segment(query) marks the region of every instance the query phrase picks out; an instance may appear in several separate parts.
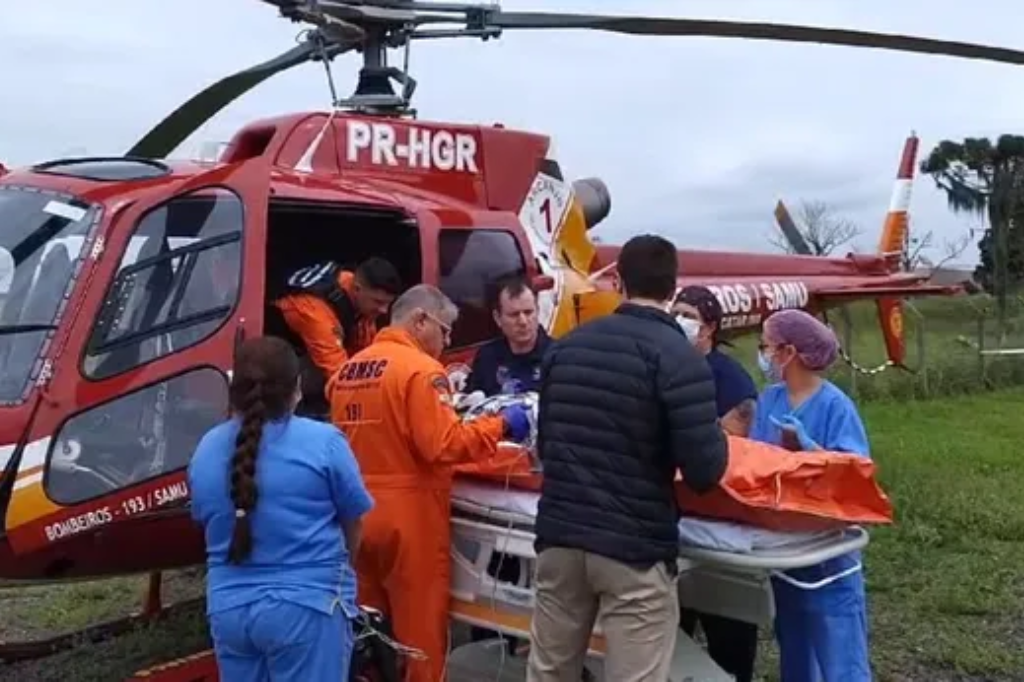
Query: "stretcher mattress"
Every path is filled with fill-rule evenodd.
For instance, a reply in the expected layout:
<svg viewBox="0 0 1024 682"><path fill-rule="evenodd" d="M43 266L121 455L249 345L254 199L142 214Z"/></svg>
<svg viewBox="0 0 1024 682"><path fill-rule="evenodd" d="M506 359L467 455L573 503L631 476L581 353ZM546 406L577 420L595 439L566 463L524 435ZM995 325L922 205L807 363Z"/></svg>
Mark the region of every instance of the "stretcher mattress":
<svg viewBox="0 0 1024 682"><path fill-rule="evenodd" d="M528 637L534 602L532 578L536 562L534 527L540 493L469 478L455 477L452 500L452 558L451 615L457 621L502 632L513 637ZM734 522L685 517L679 521L680 600L691 609L762 625L771 621L771 594L767 578L792 569L809 566L863 548L869 540L866 532L856 525L839 529L807 531L780 531L753 527ZM591 641L592 653L604 650L598 638Z"/></svg>
<svg viewBox="0 0 1024 682"><path fill-rule="evenodd" d="M754 527L732 522L683 516L678 523L681 545L737 554L751 553L759 550L763 551L784 550L790 547L805 547L825 539L835 537L835 531L800 532L785 532ZM464 511L485 510L496 521L504 520L512 525L531 525L536 516L539 493L457 478L453 488L453 504L458 511L461 507Z"/></svg>

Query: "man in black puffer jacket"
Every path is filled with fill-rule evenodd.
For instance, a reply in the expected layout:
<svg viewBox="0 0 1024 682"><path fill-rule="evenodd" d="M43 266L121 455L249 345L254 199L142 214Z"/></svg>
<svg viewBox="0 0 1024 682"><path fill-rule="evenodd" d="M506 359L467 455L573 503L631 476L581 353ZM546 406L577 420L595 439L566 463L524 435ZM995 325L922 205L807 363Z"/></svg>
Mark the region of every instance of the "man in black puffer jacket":
<svg viewBox="0 0 1024 682"><path fill-rule="evenodd" d="M590 634L599 613L606 640L605 678L617 682L665 682L680 620L677 595L678 513L673 484L677 468L688 486L698 493L714 488L724 473L728 459L727 443L717 418L715 386L710 368L669 313L676 289L677 253L673 243L651 234L632 238L620 251L617 266L620 288L626 300L614 313L583 325L556 342L543 361L537 448L544 474L536 524L536 599L532 624L528 682L578 681Z"/></svg>

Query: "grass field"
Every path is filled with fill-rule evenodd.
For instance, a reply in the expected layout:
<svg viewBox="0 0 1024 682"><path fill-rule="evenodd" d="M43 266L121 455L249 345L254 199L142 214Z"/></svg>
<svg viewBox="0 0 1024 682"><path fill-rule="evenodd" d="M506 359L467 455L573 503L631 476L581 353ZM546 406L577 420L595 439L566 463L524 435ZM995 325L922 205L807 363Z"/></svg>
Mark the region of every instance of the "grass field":
<svg viewBox="0 0 1024 682"><path fill-rule="evenodd" d="M98 644L84 644L45 659L7 666L0 665L0 679L21 682L119 682L140 669L169 659L194 653L208 645L204 607L201 602L197 607L178 612L116 639ZM18 641L41 638L78 630L88 625L124 616L139 610L148 580L144 575L87 583L75 583L52 587L32 587L0 592L0 641ZM164 600L173 603L203 595L204 585L201 571L196 569L168 572L164 577Z"/></svg>
<svg viewBox="0 0 1024 682"><path fill-rule="evenodd" d="M866 552L874 662L879 680L941 682L945 680L1007 681L1024 679L1024 421L1024 388L1002 392L900 404L874 401L863 408L883 486L893 499L898 518L894 527L875 529ZM106 644L91 646L40 662L0 670L0 679L90 682L113 682L150 663L189 652L206 641L201 611ZM128 579L105 585L80 585L8 595L0 606L0 637L74 627L136 607L144 580ZM766 639L759 667L766 680L774 680L774 646ZM195 576L179 575L171 590L179 594L195 593L201 584Z"/></svg>

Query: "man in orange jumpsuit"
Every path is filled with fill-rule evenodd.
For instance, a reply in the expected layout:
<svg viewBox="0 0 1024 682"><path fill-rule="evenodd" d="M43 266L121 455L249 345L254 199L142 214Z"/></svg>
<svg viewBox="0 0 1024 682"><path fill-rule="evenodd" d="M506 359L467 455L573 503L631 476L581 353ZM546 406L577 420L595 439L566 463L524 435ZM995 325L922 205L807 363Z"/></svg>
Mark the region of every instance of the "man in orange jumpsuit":
<svg viewBox="0 0 1024 682"><path fill-rule="evenodd" d="M274 302L286 324L305 350L303 386L307 406L312 410L326 412L326 399L322 398L325 384L351 356L371 343L378 327L378 318L387 315L389 307L401 288L399 275L392 264L382 258L370 258L359 265L353 273L330 261L308 266L297 271L289 277L285 293Z"/></svg>
<svg viewBox="0 0 1024 682"><path fill-rule="evenodd" d="M365 518L363 539L356 563L360 603L390 614L397 640L424 652L427 660L407 659L406 682L443 682L447 645L450 574L450 497L453 465L486 459L496 454L500 438L521 442L529 435L530 425L523 407L512 406L499 415L463 422L454 410L448 379L438 359L448 343L458 309L441 291L429 285L417 285L406 292L392 305L391 325L380 331L371 346L353 356L337 374L330 391L332 421L348 435L367 487L377 504Z"/></svg>

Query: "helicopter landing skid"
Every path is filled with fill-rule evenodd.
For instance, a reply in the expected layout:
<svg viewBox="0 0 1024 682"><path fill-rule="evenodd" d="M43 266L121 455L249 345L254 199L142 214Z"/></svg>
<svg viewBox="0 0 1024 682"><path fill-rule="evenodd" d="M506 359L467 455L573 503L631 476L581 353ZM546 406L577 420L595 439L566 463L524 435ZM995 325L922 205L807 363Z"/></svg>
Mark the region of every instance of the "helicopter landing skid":
<svg viewBox="0 0 1024 682"><path fill-rule="evenodd" d="M160 595L161 578L159 573L150 574L150 583L141 611L128 616L98 623L79 630L47 638L14 642L0 641L0 671L4 665L42 658L73 648L85 643L93 644L102 642L124 634L142 625L161 621L174 614L203 608L205 599L201 597L185 600L164 606L161 602Z"/></svg>

